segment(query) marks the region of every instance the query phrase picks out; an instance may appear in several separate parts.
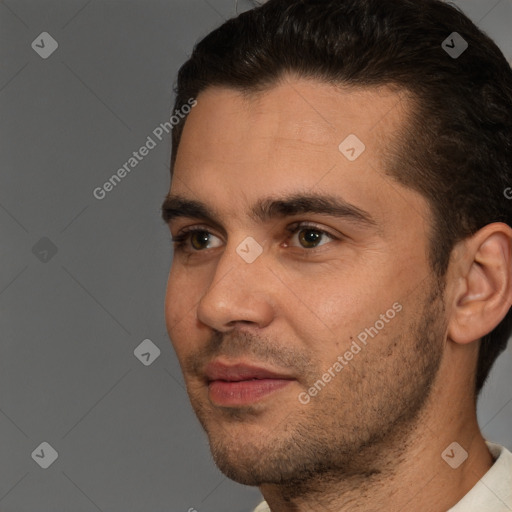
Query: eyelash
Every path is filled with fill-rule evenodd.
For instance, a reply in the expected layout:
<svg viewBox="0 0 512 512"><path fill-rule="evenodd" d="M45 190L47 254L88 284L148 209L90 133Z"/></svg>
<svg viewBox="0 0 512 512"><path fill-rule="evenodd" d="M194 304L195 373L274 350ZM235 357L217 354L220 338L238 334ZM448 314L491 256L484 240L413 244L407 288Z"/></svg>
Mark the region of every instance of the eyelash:
<svg viewBox="0 0 512 512"><path fill-rule="evenodd" d="M174 250L176 251L185 250L185 247L189 241L191 235L196 232L204 232L215 235L209 231L207 227L198 226L194 227L183 229L181 233L171 238L171 239L174 244ZM290 233L289 238L290 238L302 230L307 229L316 231L326 236L332 240L337 240L337 237L325 230L320 228L316 225L305 222L300 222L286 228L286 230ZM313 252L319 247L309 248L302 247L303 250L309 253ZM196 253L203 252L208 249L198 250L189 248L190 252L194 252Z"/></svg>

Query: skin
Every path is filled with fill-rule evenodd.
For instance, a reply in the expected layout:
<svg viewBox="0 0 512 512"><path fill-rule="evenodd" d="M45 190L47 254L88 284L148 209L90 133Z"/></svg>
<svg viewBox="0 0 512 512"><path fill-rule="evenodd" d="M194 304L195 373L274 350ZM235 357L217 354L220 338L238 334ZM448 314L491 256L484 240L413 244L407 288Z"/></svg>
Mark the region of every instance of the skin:
<svg viewBox="0 0 512 512"><path fill-rule="evenodd" d="M200 227L210 233L205 243L197 236L175 251L168 282L165 309L167 329L183 371L192 406L207 433L215 462L226 475L241 483L259 486L273 512L322 510L329 511L396 511L414 508L426 512L443 512L458 502L493 464L477 424L473 389L479 339L501 321L511 304L511 229L501 222L488 225L455 247L443 288L428 263L428 238L431 221L430 207L421 195L402 186L385 174L382 162L387 142L406 121L411 105L404 94L388 88L340 89L315 80L289 76L263 93L243 96L239 91L218 87L205 89L186 120L169 193L202 202L216 212L215 222L180 216L168 222L173 237L189 227ZM223 408L212 401L201 369L214 358L255 365L285 373L294 380L285 387L249 405ZM250 207L263 198L312 193L334 195L371 214L373 225L319 213L307 213L261 220L250 217ZM306 405L298 400L350 347L357 335L374 324L397 302L403 307L356 355ZM351 132L364 142L366 149L355 161L349 161L337 147ZM468 452L468 459L453 470L440 455L454 440ZM259 243L263 252L251 263L245 262L235 250L248 235ZM308 226L292 235L285 228L304 221L335 236L320 235L316 249L306 242L319 233Z"/></svg>

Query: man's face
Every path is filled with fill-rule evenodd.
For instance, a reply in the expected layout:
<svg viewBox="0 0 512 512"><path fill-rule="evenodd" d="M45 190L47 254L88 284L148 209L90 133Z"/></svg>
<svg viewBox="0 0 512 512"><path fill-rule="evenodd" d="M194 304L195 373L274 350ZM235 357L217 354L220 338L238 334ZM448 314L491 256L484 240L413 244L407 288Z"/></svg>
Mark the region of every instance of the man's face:
<svg viewBox="0 0 512 512"><path fill-rule="evenodd" d="M208 435L215 460L222 471L238 482L254 485L307 479L311 474L368 470L383 444L408 432L427 398L441 360L446 327L442 304L428 261L429 207L421 196L386 176L382 165L387 142L405 119L406 105L397 93L386 89L342 90L316 81L291 79L259 95L244 97L237 91L212 87L199 95L197 104L187 119L179 148L170 193L195 204L170 211L172 236L197 228L175 252L168 282L165 311L168 331L183 370L191 403ZM328 200L337 202L337 210L327 210Z"/></svg>

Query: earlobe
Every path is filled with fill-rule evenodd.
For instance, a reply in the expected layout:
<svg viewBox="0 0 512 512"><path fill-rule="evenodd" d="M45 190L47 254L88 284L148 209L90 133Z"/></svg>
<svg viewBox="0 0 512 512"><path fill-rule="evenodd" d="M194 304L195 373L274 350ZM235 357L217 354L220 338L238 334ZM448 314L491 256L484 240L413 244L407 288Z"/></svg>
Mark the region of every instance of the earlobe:
<svg viewBox="0 0 512 512"><path fill-rule="evenodd" d="M512 304L512 229L504 223L493 223L485 226L464 242L464 257L456 262L459 278L453 298L453 306L448 329L448 336L452 341L462 344L470 343L477 340L494 329L506 315Z"/></svg>

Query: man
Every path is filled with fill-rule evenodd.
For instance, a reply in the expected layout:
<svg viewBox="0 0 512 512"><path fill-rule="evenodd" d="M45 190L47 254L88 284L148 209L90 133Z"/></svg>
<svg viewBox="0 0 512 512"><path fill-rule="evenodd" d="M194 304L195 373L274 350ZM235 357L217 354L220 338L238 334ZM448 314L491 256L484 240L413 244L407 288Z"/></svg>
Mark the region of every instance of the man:
<svg viewBox="0 0 512 512"><path fill-rule="evenodd" d="M266 500L257 511L373 511L472 512L512 510L512 455L506 448L483 439L476 420L476 399L497 356L504 350L511 330L512 270L512 204L506 191L512 184L512 70L497 46L457 9L437 0L273 0L238 16L203 38L178 74L176 110L195 99L198 103L174 130L171 163L172 184L162 210L175 244L165 306L167 328L183 370L191 403L208 436L215 463L228 477L243 484L258 486Z"/></svg>

